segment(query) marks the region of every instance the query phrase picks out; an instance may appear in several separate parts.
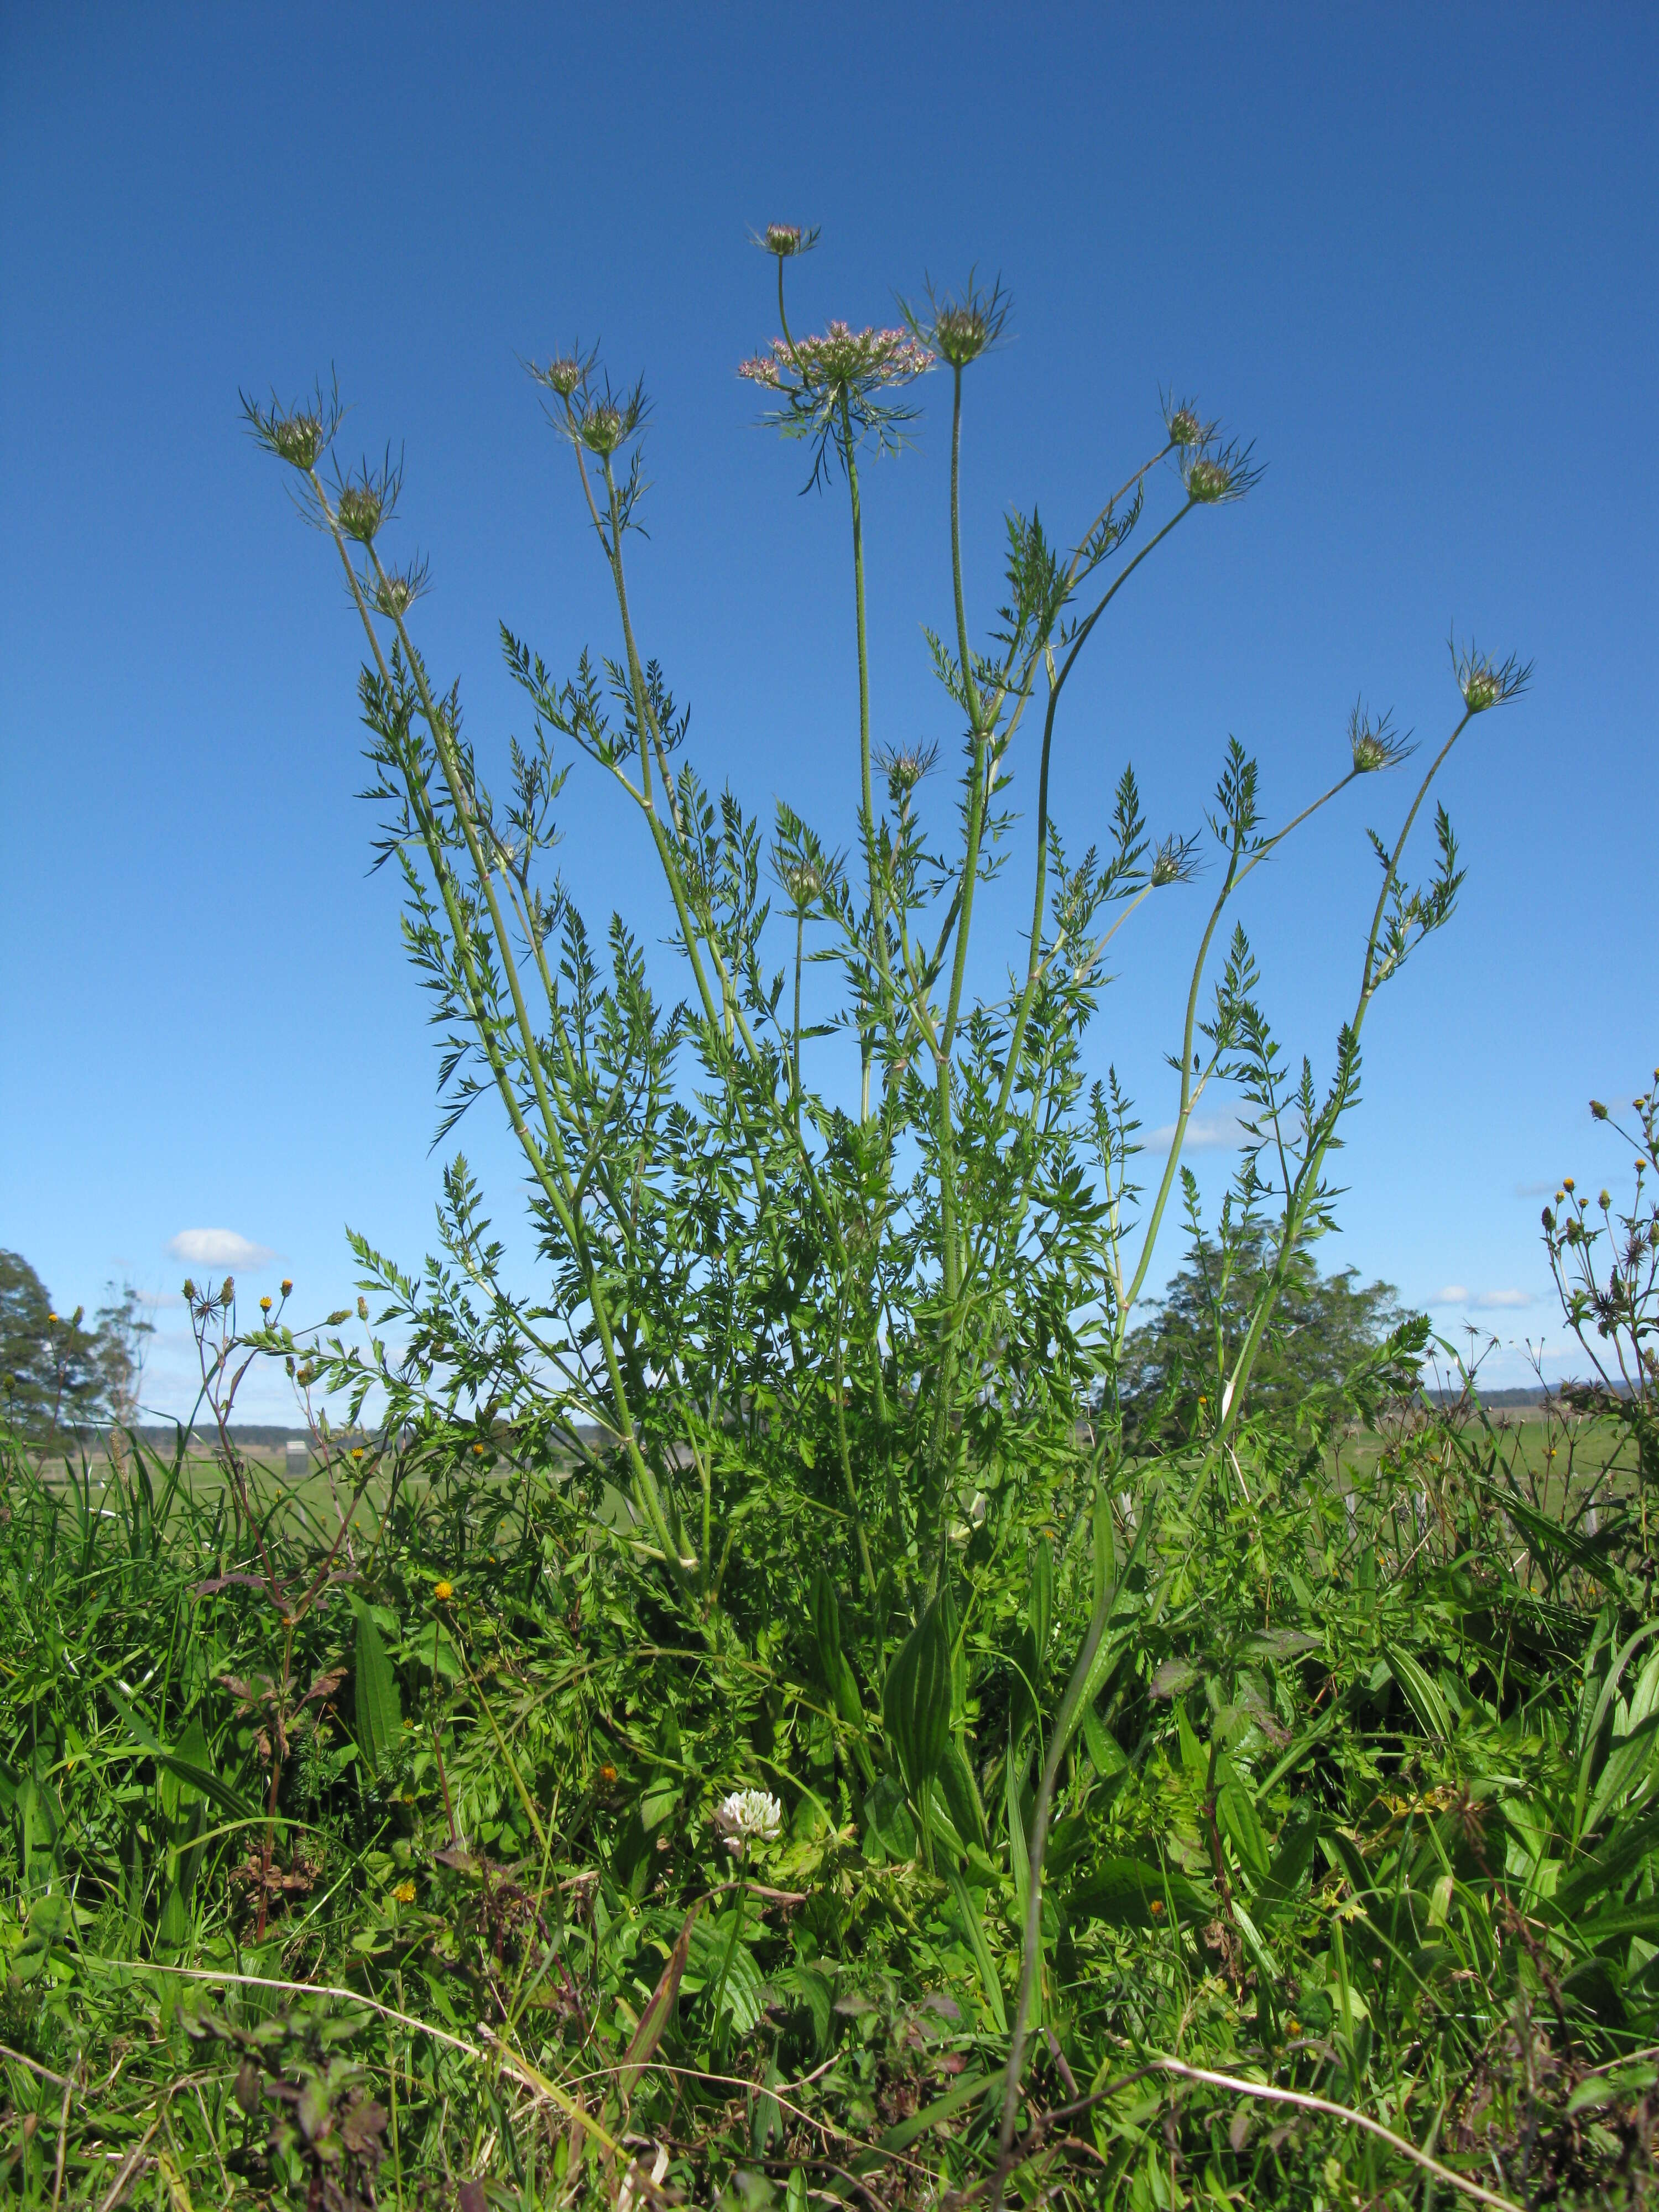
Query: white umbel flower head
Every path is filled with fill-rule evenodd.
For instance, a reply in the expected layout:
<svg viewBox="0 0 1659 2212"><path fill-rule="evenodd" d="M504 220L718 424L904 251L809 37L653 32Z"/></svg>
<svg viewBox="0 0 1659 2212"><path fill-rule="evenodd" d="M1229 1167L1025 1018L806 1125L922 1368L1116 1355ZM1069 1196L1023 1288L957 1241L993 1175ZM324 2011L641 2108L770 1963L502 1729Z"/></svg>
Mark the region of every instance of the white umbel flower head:
<svg viewBox="0 0 1659 2212"><path fill-rule="evenodd" d="M731 1792L716 1808L713 1820L728 1850L736 1856L756 1840L774 1841L781 1832L783 1810L778 1800L769 1794L755 1789Z"/></svg>

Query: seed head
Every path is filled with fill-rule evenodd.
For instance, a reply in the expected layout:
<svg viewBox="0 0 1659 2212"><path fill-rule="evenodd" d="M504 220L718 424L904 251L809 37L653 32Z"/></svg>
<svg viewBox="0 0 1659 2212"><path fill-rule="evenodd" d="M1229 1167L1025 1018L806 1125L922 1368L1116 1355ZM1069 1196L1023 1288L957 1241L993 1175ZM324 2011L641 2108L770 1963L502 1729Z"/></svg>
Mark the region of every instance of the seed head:
<svg viewBox="0 0 1659 2212"><path fill-rule="evenodd" d="M966 366L985 350L989 337L985 316L975 306L965 305L941 310L934 323L934 339L938 352L953 368Z"/></svg>
<svg viewBox="0 0 1659 2212"><path fill-rule="evenodd" d="M1546 1204L1541 1213L1541 1223L1547 1232L1553 1232L1555 1226L1555 1218L1551 1207Z"/></svg>
<svg viewBox="0 0 1659 2212"><path fill-rule="evenodd" d="M185 1278L182 1286L182 1292L187 1301L194 1302L197 1294L193 1279Z"/></svg>
<svg viewBox="0 0 1659 2212"><path fill-rule="evenodd" d="M1467 649L1459 649L1453 640L1450 646L1455 678L1471 716L1519 696L1527 688L1532 674L1531 664L1522 665L1513 654L1502 664L1496 664L1472 643Z"/></svg>
<svg viewBox="0 0 1659 2212"><path fill-rule="evenodd" d="M717 1808L714 1816L714 1826L732 1855L741 1853L752 1840L775 1840L781 1832L783 1811L778 1800L769 1794L754 1789L730 1793Z"/></svg>
<svg viewBox="0 0 1659 2212"><path fill-rule="evenodd" d="M1192 402L1184 400L1174 404L1166 404L1164 417L1167 438L1170 446L1179 450L1202 445L1211 434L1211 427L1203 422Z"/></svg>
<svg viewBox="0 0 1659 2212"><path fill-rule="evenodd" d="M368 1317L368 1309L366 1298L360 1294L356 1303L356 1309L359 1318L367 1321Z"/></svg>
<svg viewBox="0 0 1659 2212"><path fill-rule="evenodd" d="M1194 840L1171 836L1164 840L1158 848L1148 872L1148 883L1154 889L1177 883L1190 881L1197 871L1196 847Z"/></svg>
<svg viewBox="0 0 1659 2212"><path fill-rule="evenodd" d="M347 484L339 494L337 508L337 520L344 533L365 545L372 543L383 520L383 501L380 493L371 484Z"/></svg>
<svg viewBox="0 0 1659 2212"><path fill-rule="evenodd" d="M817 243L820 233L817 227L806 229L798 225L769 222L757 237L755 242L765 251L781 260L798 256L812 249Z"/></svg>
<svg viewBox="0 0 1659 2212"><path fill-rule="evenodd" d="M270 428L270 443L280 458L299 470L308 471L314 467L325 447L324 426L319 417L313 413L298 412L284 416L272 416Z"/></svg>
<svg viewBox="0 0 1659 2212"><path fill-rule="evenodd" d="M580 384L582 373L581 362L574 356L560 356L550 361L543 368L531 372L561 398L568 399Z"/></svg>
<svg viewBox="0 0 1659 2212"><path fill-rule="evenodd" d="M388 572L375 580L374 602L378 611L388 619L395 621L403 617L426 587L428 568L423 559L401 573Z"/></svg>
<svg viewBox="0 0 1659 2212"><path fill-rule="evenodd" d="M1227 472L1221 464L1200 456L1191 465L1187 473L1187 488L1189 497L1197 503L1216 503L1225 496L1228 488Z"/></svg>
<svg viewBox="0 0 1659 2212"><path fill-rule="evenodd" d="M1258 482L1261 471L1250 461L1250 448L1233 442L1208 450L1190 447L1181 449L1180 462L1187 495L1194 504L1216 504L1241 499ZM1213 433L1206 430L1206 443Z"/></svg>
<svg viewBox="0 0 1659 2212"><path fill-rule="evenodd" d="M810 857L793 860L784 860L780 865L780 873L784 886L793 903L801 909L810 907L822 896L824 887L823 870Z"/></svg>
<svg viewBox="0 0 1659 2212"><path fill-rule="evenodd" d="M980 287L972 270L959 294L939 294L928 282L925 307L900 301L906 322L915 342L959 371L999 343L1006 326L1012 303L999 281L987 291Z"/></svg>
<svg viewBox="0 0 1659 2212"><path fill-rule="evenodd" d="M224 1279L219 1295L219 1304L227 1308L234 1301L234 1277L227 1276Z"/></svg>
<svg viewBox="0 0 1659 2212"><path fill-rule="evenodd" d="M622 442L623 433L622 412L607 402L599 402L588 409L580 420L580 433L582 443L596 455L604 458L614 453Z"/></svg>
<svg viewBox="0 0 1659 2212"><path fill-rule="evenodd" d="M893 805L901 806L938 763L937 744L904 748L884 748L875 755L875 764L884 776Z"/></svg>
<svg viewBox="0 0 1659 2212"><path fill-rule="evenodd" d="M1396 766L1413 750L1408 740L1397 735L1390 726L1390 714L1385 714L1374 724L1359 702L1351 713L1348 732L1353 769L1357 775L1375 772Z"/></svg>
<svg viewBox="0 0 1659 2212"><path fill-rule="evenodd" d="M1608 1109L1604 1103L1593 1099L1589 1103L1589 1109L1593 1117L1601 1121L1608 1119Z"/></svg>

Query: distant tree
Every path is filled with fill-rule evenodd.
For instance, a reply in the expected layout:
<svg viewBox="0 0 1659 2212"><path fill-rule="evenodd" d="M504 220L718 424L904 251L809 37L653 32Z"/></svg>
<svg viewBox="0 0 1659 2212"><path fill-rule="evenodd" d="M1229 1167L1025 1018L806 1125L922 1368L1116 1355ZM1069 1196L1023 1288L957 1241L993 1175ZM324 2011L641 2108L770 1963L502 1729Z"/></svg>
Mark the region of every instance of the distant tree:
<svg viewBox="0 0 1659 2212"><path fill-rule="evenodd" d="M109 1286L106 1300L88 1328L83 1306L67 1316L58 1314L37 1273L20 1254L0 1249L0 1409L13 1431L36 1441L62 1431L134 1418L147 1339L152 1331L133 1285Z"/></svg>
<svg viewBox="0 0 1659 2212"><path fill-rule="evenodd" d="M1381 1280L1360 1286L1352 1268L1322 1275L1310 1253L1298 1254L1250 1379L1243 1415L1286 1432L1300 1427L1328 1435L1389 1389L1408 1387L1414 1370L1412 1352L1426 1336L1426 1324L1400 1305L1395 1286ZM1206 1425L1202 1414L1213 1413L1245 1335L1270 1258L1260 1240L1235 1251L1226 1265L1221 1247L1206 1238L1194 1246L1152 1318L1129 1334L1120 1373L1120 1389L1129 1433L1147 1442Z"/></svg>

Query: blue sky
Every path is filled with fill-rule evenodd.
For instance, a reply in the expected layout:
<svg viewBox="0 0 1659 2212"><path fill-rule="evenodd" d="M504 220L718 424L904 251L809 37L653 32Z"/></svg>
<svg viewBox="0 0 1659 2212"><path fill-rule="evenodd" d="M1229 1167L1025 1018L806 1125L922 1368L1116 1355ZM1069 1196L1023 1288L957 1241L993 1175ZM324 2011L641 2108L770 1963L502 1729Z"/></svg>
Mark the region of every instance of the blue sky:
<svg viewBox="0 0 1659 2212"><path fill-rule="evenodd" d="M351 408L343 451L407 450L402 544L431 554L422 635L436 670L458 676L485 759L521 724L495 646L502 617L562 667L612 634L570 474L518 362L582 337L653 392L648 541L632 555L641 628L684 698L703 769L763 807L781 793L844 842L856 768L843 505L799 494L800 455L761 431L734 365L773 331L767 266L745 236L769 219L823 226L794 296L802 322L892 320L892 290L1000 270L1013 296L1012 341L978 374L964 458L975 608L989 617L1002 512L1036 501L1062 535L1153 447L1160 386L1197 393L1268 465L1243 507L1194 518L1127 593L1077 699L1057 775L1058 811L1079 846L1103 827L1116 773L1133 758L1155 827L1196 829L1229 732L1261 755L1269 805L1291 807L1329 775L1357 694L1426 738L1454 718L1447 632L1536 660L1532 696L1474 725L1444 784L1470 871L1458 918L1376 1008L1334 1257L1514 1343L1559 1338L1537 1241L1538 1186L1629 1171L1584 1109L1642 1088L1659 1053L1650 960L1656 769L1652 491L1659 15L1632 6L679 8L14 5L0 19L0 919L8 948L0 1087L0 1231L69 1305L118 1276L176 1294L184 1232L221 1229L271 1255L237 1269L250 1295L287 1272L307 1314L343 1301L348 1222L411 1261L431 1241L434 1057L386 879L368 877L351 624L337 579L237 424L238 386L295 393L333 365ZM1398 818L1400 780L1367 783L1255 885L1246 908L1280 1036L1322 1070L1352 986L1372 872L1363 830ZM949 736L919 631L947 613L942 386L912 450L867 484L878 737ZM1176 994L1200 921L1199 891L1164 894L1127 939L1095 1042L1164 1122ZM567 808L566 877L592 915L621 902L653 925L637 834L577 777ZM513 1163L482 1109L465 1138L509 1235L519 1221ZM148 1395L164 1411L188 1404L188 1346L163 1302ZM274 1386L245 1410L284 1418Z"/></svg>

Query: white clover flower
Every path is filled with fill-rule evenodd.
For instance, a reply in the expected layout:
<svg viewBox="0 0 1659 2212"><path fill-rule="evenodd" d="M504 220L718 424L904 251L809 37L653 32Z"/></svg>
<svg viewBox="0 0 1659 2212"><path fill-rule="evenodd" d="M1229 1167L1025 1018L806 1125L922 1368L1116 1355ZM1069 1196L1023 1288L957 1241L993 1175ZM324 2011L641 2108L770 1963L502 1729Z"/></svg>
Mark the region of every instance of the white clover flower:
<svg viewBox="0 0 1659 2212"><path fill-rule="evenodd" d="M734 1856L742 1852L753 1840L775 1840L781 1832L783 1809L776 1797L756 1789L731 1792L714 1810L714 1821L727 1848Z"/></svg>

